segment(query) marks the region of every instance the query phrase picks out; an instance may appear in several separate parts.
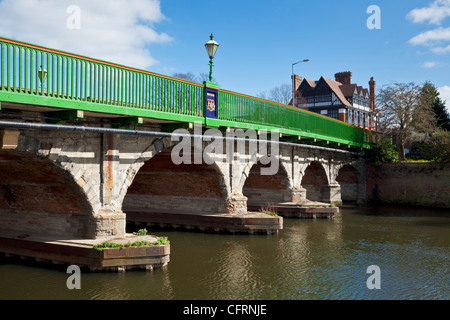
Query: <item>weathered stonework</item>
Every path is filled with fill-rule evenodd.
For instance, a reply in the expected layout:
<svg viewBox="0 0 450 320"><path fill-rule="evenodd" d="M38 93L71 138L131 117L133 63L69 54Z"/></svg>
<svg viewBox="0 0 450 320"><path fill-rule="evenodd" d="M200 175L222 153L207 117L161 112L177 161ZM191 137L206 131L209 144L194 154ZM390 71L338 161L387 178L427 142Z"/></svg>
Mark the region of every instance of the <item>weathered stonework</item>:
<svg viewBox="0 0 450 320"><path fill-rule="evenodd" d="M95 229L91 231L93 237L98 238L109 238L113 237L118 238L125 238L126 216L124 213L115 211L103 210L99 210L99 213L95 217Z"/></svg>
<svg viewBox="0 0 450 320"><path fill-rule="evenodd" d="M18 138L20 134L19 130L0 130L0 149L7 150L11 149L13 150L17 148L18 142Z"/></svg>
<svg viewBox="0 0 450 320"><path fill-rule="evenodd" d="M0 164L4 164L10 174L0 181L0 221L5 227L26 232L50 233L64 237L107 238L125 236L126 212L169 212L179 214L246 214L250 203L257 208L270 203L274 204L287 202L300 203L307 199L333 203L341 203L341 194L345 194L345 200L363 200L365 187L364 164L360 157L350 153L300 146L295 147L282 145L279 150L279 169L276 175L260 175L261 159L266 156L257 152L243 155L235 149L231 163L226 162L224 154L204 153L206 161L210 164L180 165L172 164L169 151L178 143L167 137L60 131L42 131L21 130L16 148L0 151ZM193 152L203 152L209 143L203 142L201 150L194 146ZM339 175L340 169L345 166L346 174Z"/></svg>
<svg viewBox="0 0 450 320"><path fill-rule="evenodd" d="M433 207L450 208L450 166L447 164L413 163L385 164L379 167L368 165L367 176L367 187L366 191L368 200L378 203L404 204L408 205Z"/></svg>

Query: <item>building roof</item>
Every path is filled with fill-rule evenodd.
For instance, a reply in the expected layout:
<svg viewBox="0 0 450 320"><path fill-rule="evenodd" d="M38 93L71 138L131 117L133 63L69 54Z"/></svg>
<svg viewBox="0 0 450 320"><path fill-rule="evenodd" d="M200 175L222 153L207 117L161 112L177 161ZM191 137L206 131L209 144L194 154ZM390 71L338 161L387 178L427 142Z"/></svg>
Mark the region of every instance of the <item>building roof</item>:
<svg viewBox="0 0 450 320"><path fill-rule="evenodd" d="M313 88L316 86L317 83L318 82L307 78L304 78L304 82L305 80L307 84L308 83L309 86Z"/></svg>
<svg viewBox="0 0 450 320"><path fill-rule="evenodd" d="M345 97L353 97L355 91L356 85L357 84L342 84L340 87L340 89Z"/></svg>
<svg viewBox="0 0 450 320"><path fill-rule="evenodd" d="M324 81L327 85L338 98L344 106L352 107L352 105L347 98L353 97L356 91L358 95L362 95L365 97L370 98L369 91L368 89L358 85L354 83L346 84L342 84L342 83L322 76L319 81L315 81L307 78L304 78L301 84L305 84L314 89L320 83L318 82Z"/></svg>
<svg viewBox="0 0 450 320"><path fill-rule="evenodd" d="M366 88L363 88L363 95L368 98L370 97L369 92L370 91Z"/></svg>
<svg viewBox="0 0 450 320"><path fill-rule="evenodd" d="M363 87L361 86L357 86L357 91L360 96L362 93Z"/></svg>
<svg viewBox="0 0 450 320"><path fill-rule="evenodd" d="M350 107L352 106L348 100L346 98L340 88L341 85L342 87L342 83L329 79L325 77L321 77L327 84L339 99L343 104Z"/></svg>

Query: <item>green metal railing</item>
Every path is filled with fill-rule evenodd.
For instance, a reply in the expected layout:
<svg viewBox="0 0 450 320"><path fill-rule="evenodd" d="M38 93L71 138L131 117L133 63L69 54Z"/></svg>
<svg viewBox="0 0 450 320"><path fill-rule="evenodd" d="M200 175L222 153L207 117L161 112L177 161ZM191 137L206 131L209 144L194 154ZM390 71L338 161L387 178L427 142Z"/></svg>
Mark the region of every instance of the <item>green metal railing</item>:
<svg viewBox="0 0 450 320"><path fill-rule="evenodd" d="M341 121L326 117L319 114L274 102L228 91L222 89L219 93L219 104L220 108L219 119L224 121L251 124L246 127L257 128L282 128L279 132L313 138L346 144L350 144L366 148L370 148L371 134L369 130L348 124Z"/></svg>
<svg viewBox="0 0 450 320"><path fill-rule="evenodd" d="M185 122L198 122L213 126L229 126L258 129L279 129L281 133L322 139L366 148L370 147L370 132L343 122L289 106L217 88L219 113L218 119L205 119L205 86L200 84L91 58L0 37L0 101L31 104L50 107L108 113L119 115L144 117Z"/></svg>
<svg viewBox="0 0 450 320"><path fill-rule="evenodd" d="M0 92L15 95L3 95L8 102L8 97L14 102L25 102L36 103L39 98L45 98L45 105L57 107L73 106L74 101L79 109L116 113L120 106L123 112L128 109L157 112L162 118L167 117L173 120L172 114L191 116L193 121L203 116L203 85L189 82L111 63L15 41L8 39L0 38Z"/></svg>

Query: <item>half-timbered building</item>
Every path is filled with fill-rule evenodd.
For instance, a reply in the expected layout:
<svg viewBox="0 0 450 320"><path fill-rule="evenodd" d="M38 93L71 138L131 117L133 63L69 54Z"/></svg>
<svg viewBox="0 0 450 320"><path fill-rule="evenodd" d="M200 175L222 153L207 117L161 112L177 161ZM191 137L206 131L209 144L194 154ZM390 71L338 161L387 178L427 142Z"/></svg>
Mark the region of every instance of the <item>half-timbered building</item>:
<svg viewBox="0 0 450 320"><path fill-rule="evenodd" d="M335 74L335 81L323 76L317 81L306 78L302 79L299 75L294 75L295 97L294 105L298 107L349 123L361 127L376 130L378 121L378 111L375 105L375 82L372 77L369 82L369 90L352 82L352 73L348 71Z"/></svg>

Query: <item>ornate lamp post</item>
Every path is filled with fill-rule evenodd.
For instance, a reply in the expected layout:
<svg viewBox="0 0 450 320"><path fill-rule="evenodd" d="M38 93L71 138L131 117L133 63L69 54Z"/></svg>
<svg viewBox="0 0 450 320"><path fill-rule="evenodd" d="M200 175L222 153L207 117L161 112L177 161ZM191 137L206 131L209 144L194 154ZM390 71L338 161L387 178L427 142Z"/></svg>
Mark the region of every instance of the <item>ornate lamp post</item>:
<svg viewBox="0 0 450 320"><path fill-rule="evenodd" d="M210 64L209 82L212 82L212 76L213 60L216 52L219 46L219 45L215 40L214 42L214 38L213 34L211 34L210 39L205 45L208 55L210 59L209 66Z"/></svg>

